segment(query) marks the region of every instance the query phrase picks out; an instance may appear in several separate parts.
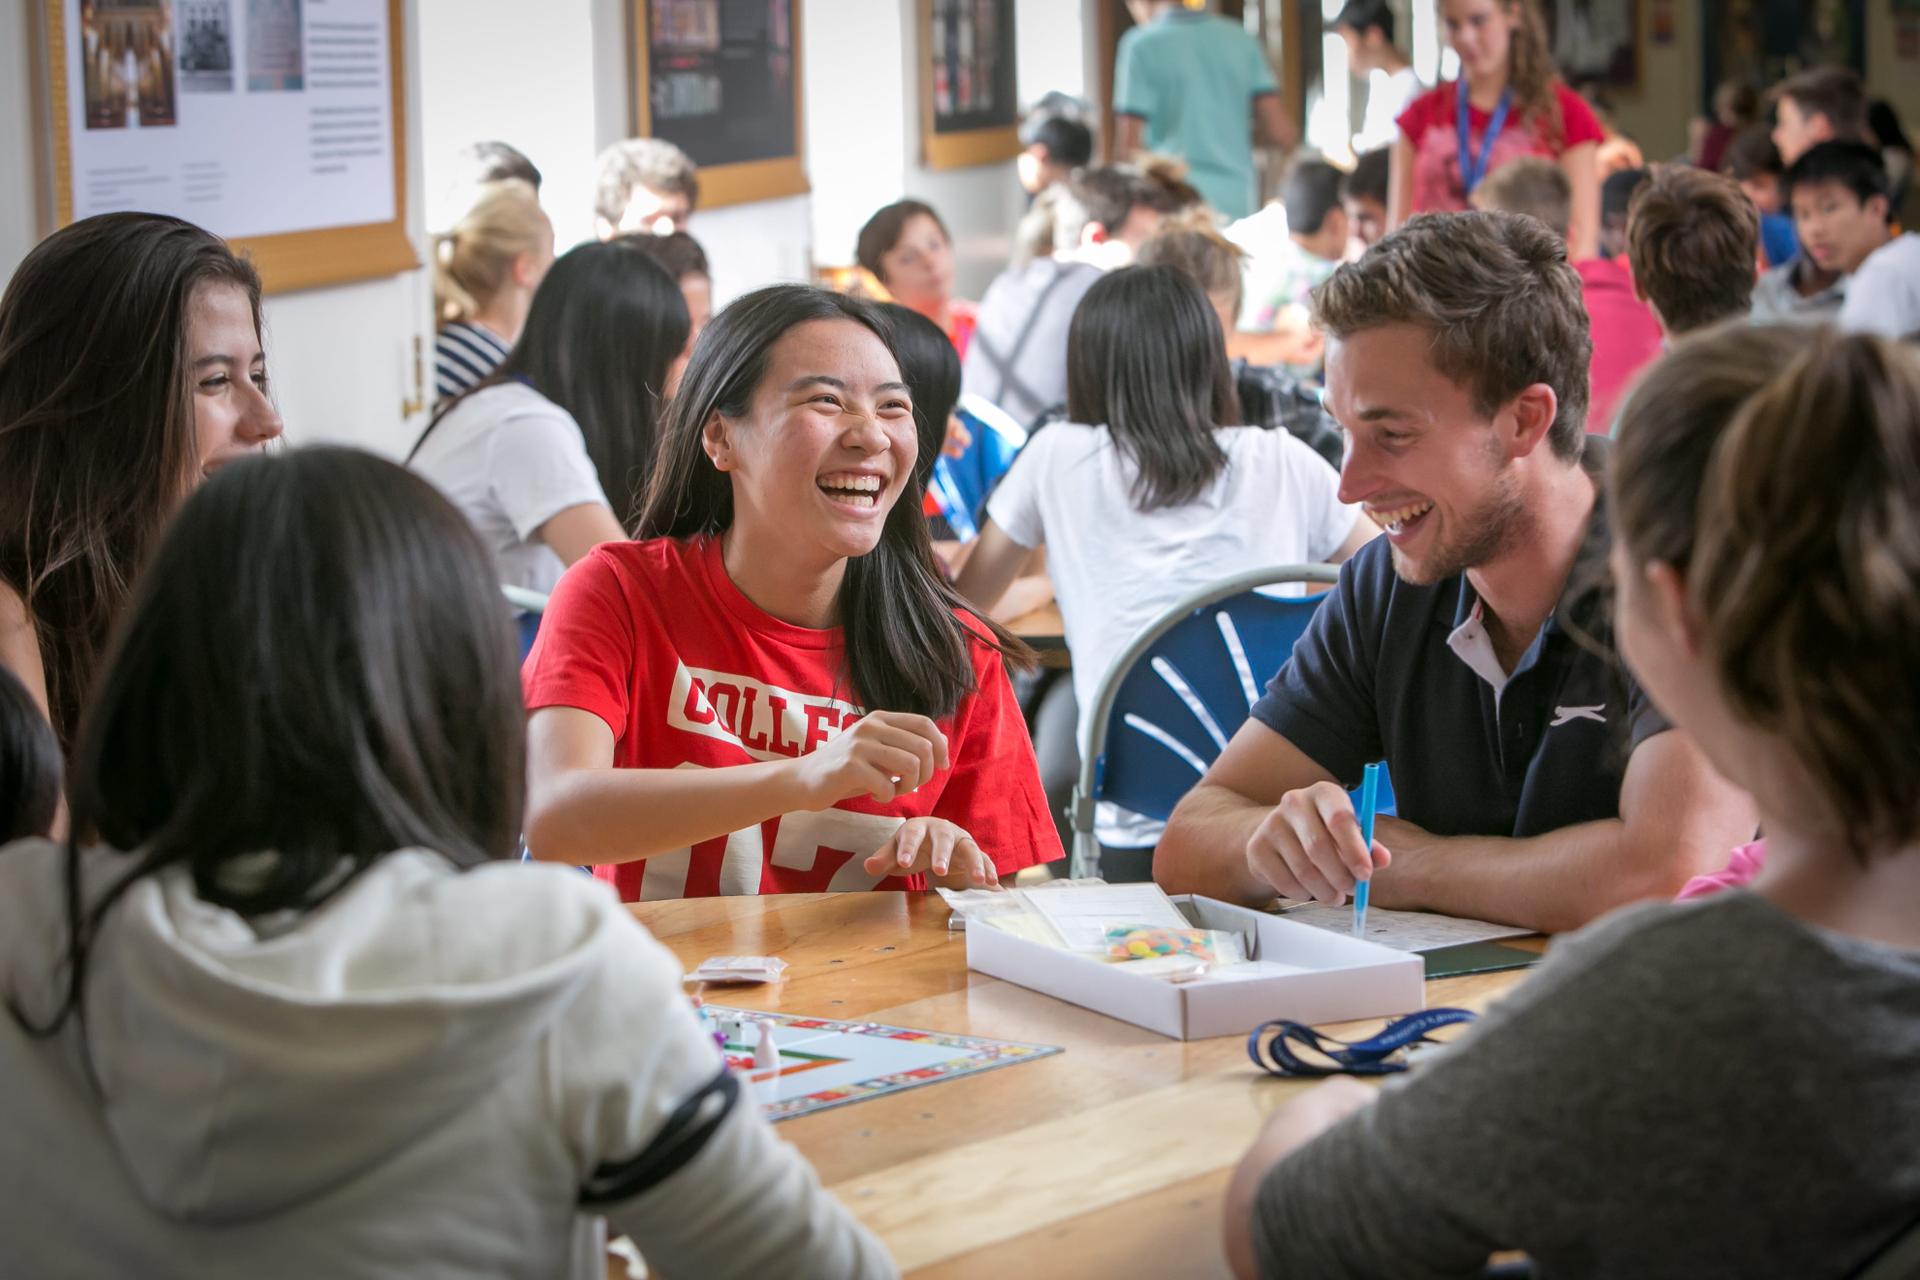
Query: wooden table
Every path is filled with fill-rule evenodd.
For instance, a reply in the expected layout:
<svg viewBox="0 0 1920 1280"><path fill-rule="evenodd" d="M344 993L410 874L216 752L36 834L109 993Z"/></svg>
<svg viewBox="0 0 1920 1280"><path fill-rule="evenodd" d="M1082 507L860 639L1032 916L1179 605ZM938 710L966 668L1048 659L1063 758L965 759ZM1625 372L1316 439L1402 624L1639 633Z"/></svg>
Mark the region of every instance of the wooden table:
<svg viewBox="0 0 1920 1280"><path fill-rule="evenodd" d="M772 988L725 988L717 1003L1058 1045L1065 1053L783 1122L777 1131L810 1158L824 1183L888 1244L904 1272L925 1278L1027 1273L1036 1276L1128 1275L1218 1277L1228 1274L1219 1245L1219 1202L1232 1167L1270 1110L1306 1085L1268 1077L1248 1062L1241 1037L1178 1042L965 968L965 935L946 931L947 908L934 894L871 893L674 900L634 905L634 914L689 968L712 954L776 954L790 962L784 983ZM1428 1004L1482 1007L1523 976L1510 972L1437 980L1427 987ZM1378 1028L1378 1021L1335 1027L1335 1034L1356 1035Z"/></svg>
<svg viewBox="0 0 1920 1280"><path fill-rule="evenodd" d="M1045 605L1010 620L1005 624L1007 629L1037 651L1043 666L1065 668L1071 665L1064 633L1064 623L1057 602L1050 602Z"/></svg>

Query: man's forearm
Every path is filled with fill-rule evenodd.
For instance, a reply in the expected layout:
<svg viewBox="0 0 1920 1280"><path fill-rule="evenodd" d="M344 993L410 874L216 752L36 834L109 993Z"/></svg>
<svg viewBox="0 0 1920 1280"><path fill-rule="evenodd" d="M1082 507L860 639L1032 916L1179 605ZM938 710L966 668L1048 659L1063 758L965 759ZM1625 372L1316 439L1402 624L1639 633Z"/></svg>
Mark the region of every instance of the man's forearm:
<svg viewBox="0 0 1920 1280"><path fill-rule="evenodd" d="M1223 786L1202 783L1189 792L1175 809L1155 850L1154 879L1170 893L1196 893L1235 903L1263 904L1276 897L1271 887L1253 875L1248 866L1245 847L1272 806L1258 804Z"/></svg>
<svg viewBox="0 0 1920 1280"><path fill-rule="evenodd" d="M1397 819L1381 817L1375 835L1393 855L1393 862L1375 874L1370 901L1388 909L1431 911L1527 927L1552 934L1574 929L1626 902L1673 895L1691 872L1672 859L1652 859L1634 847L1626 822L1618 819L1592 821L1530 838L1439 837Z"/></svg>

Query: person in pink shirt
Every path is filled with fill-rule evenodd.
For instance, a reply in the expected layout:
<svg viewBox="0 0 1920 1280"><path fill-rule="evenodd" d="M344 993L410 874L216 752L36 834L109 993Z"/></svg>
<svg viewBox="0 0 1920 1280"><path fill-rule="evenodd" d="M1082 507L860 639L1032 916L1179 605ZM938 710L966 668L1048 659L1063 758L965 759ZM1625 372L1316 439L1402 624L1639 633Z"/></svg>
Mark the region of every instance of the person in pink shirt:
<svg viewBox="0 0 1920 1280"><path fill-rule="evenodd" d="M1593 351L1589 371L1588 432L1605 435L1610 429L1617 400L1636 374L1660 353L1664 337L1658 317L1638 295L1625 258L1585 257L1571 262L1581 279L1583 302L1588 313ZM1542 157L1522 156L1499 168L1473 193L1475 207L1528 215L1542 221L1565 240L1570 230L1572 188L1561 166Z"/></svg>
<svg viewBox="0 0 1920 1280"><path fill-rule="evenodd" d="M1543 19L1534 0L1441 0L1440 10L1449 43L1460 59L1460 78L1422 94L1398 117L1400 136L1393 146L1390 183L1389 230L1416 213L1467 209L1473 192L1485 178L1518 156L1536 155L1556 162L1566 174L1572 191L1569 241L1573 260L1593 257L1597 252L1600 186L1595 151L1606 133L1590 107L1562 81L1551 60Z"/></svg>

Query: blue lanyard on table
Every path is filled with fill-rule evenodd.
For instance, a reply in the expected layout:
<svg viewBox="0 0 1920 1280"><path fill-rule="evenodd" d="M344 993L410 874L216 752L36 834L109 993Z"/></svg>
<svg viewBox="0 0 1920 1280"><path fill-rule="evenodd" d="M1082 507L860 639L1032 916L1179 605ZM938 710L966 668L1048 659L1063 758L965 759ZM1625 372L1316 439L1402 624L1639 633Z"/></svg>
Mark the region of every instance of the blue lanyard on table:
<svg viewBox="0 0 1920 1280"><path fill-rule="evenodd" d="M1444 1026L1474 1021L1477 1015L1469 1010L1454 1008L1434 1008L1395 1019L1373 1037L1347 1043L1321 1034L1303 1024L1286 1020L1269 1021L1248 1035L1247 1050L1253 1061L1271 1074L1287 1077L1324 1077L1338 1074L1381 1075L1406 1071L1408 1063L1392 1057L1411 1044L1433 1042L1430 1033ZM1295 1044L1308 1048L1329 1061L1325 1063L1303 1060L1295 1051ZM1274 1034L1263 1043L1262 1037L1271 1030Z"/></svg>
<svg viewBox="0 0 1920 1280"><path fill-rule="evenodd" d="M1511 102L1511 89L1504 90L1484 132L1479 152L1475 156L1470 149L1469 115L1470 111L1467 81L1463 78L1457 82L1457 129L1458 159L1464 195L1471 195L1485 176L1494 145L1506 122Z"/></svg>

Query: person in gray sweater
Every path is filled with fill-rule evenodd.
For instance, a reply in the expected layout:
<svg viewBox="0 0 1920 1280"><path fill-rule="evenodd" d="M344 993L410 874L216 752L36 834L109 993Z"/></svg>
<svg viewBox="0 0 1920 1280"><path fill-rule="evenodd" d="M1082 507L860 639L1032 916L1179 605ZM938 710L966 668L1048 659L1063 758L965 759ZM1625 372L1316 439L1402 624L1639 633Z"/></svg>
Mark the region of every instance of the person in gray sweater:
<svg viewBox="0 0 1920 1280"><path fill-rule="evenodd" d="M510 623L488 554L459 512L424 480L368 453L314 447L226 465L187 502L147 567L92 705L72 774L72 827L97 846L25 840L0 855L0 1276L604 1278L607 1229L631 1235L653 1268L672 1276L743 1280L779 1275L881 1280L898 1274L880 1243L824 1189L800 1153L779 1139L695 1017L674 959L602 885L570 868L517 862L524 781L524 715Z"/></svg>
<svg viewBox="0 0 1920 1280"><path fill-rule="evenodd" d="M1621 415L1611 483L1618 637L1642 685L1724 775L1756 796L1768 840L1743 852L1761 868L1751 883L1691 902L1631 905L1556 943L1541 970L1457 1041L1377 1092L1348 1078L1333 1081L1278 1109L1237 1170L1227 1194L1224 1243L1237 1276L1424 1277L1479 1275L1493 1251L1523 1249L1542 1278L1851 1276L1920 1220L1920 771L1920 354L1882 339L1802 329L1731 327L1683 341L1636 389Z"/></svg>

